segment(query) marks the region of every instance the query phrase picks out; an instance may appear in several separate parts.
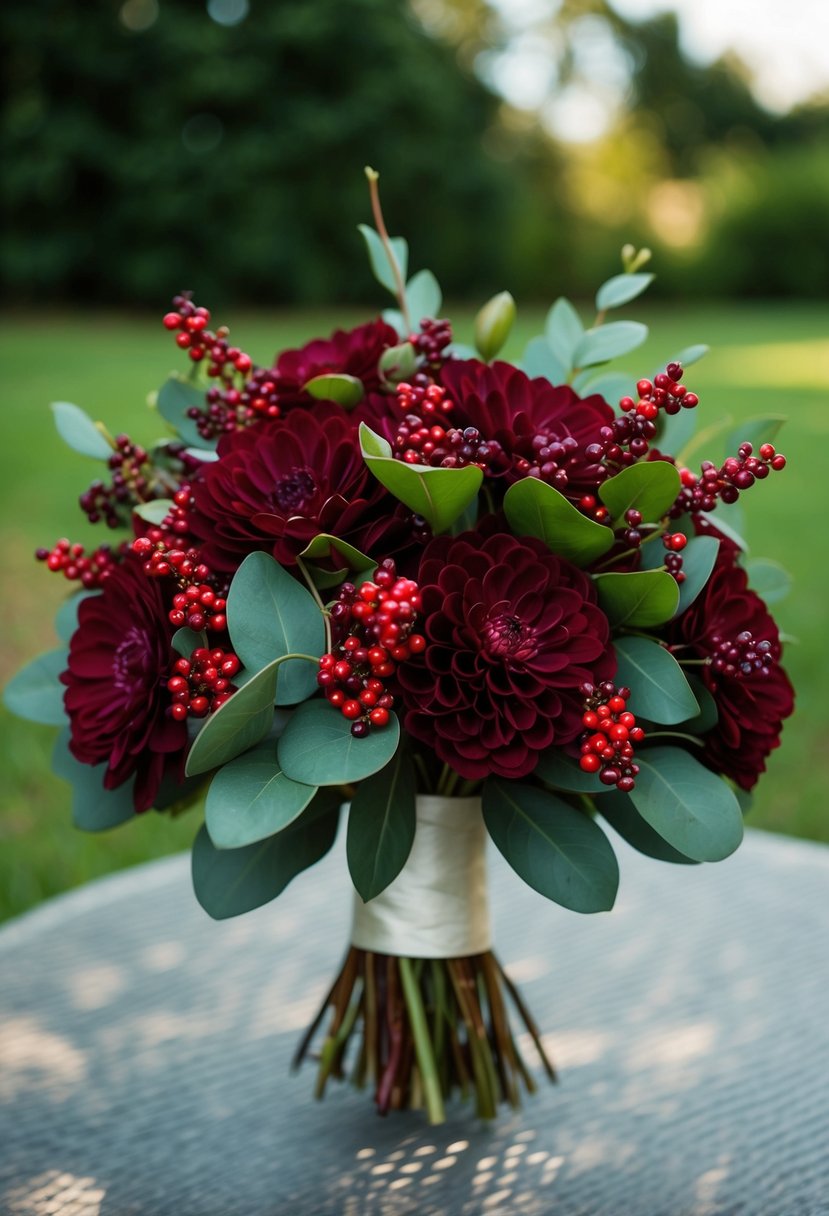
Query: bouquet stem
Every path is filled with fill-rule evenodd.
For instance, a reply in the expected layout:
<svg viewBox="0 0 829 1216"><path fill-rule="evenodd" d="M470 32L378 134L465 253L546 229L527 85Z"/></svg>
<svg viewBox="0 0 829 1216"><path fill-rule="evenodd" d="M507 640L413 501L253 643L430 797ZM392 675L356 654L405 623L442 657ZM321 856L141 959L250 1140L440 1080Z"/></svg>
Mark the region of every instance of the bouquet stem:
<svg viewBox="0 0 829 1216"><path fill-rule="evenodd" d="M349 1078L359 1086L371 1081L379 1114L407 1107L424 1108L432 1125L445 1121L445 1103L456 1091L464 1101L473 1098L477 1115L493 1119L501 1102L519 1108L522 1085L531 1094L538 1087L522 1057L510 1021L505 998L508 994L520 1021L532 1040L549 1080L556 1081L556 1073L546 1053L538 1029L519 994L491 951L453 959L415 959L371 952L352 946L332 987L297 1050L293 1067L301 1065L329 1008L331 1017L319 1053L315 1095L322 1099L329 1078Z"/></svg>

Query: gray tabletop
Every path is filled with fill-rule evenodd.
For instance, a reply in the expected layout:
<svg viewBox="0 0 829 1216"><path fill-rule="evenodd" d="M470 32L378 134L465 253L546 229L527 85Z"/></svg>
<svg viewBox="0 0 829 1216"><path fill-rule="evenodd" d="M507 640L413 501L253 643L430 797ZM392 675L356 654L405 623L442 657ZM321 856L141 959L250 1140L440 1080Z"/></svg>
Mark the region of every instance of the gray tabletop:
<svg viewBox="0 0 829 1216"><path fill-rule="evenodd" d="M496 856L490 860L496 948L536 1011L562 1079L490 1126L454 1105L444 1126L432 1130L416 1112L376 1117L369 1094L336 1085L321 1105L310 1097L314 1071L289 1072L290 1055L342 955L348 928L350 897L342 848L295 882L276 903L234 921L213 924L193 901L186 857L150 864L57 899L0 930L0 1211L11 1216L353 1216L545 1214L560 1216L816 1216L829 1211L829 848L751 832L737 856L718 866L674 867L646 860L619 845L623 889L610 916L582 917L554 907L523 886Z"/></svg>

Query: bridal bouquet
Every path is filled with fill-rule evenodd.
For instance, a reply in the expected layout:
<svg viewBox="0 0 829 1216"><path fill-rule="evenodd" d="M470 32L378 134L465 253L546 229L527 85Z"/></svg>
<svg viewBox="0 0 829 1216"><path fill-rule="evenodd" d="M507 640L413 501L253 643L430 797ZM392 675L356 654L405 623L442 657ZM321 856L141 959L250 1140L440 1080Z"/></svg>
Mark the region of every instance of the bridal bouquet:
<svg viewBox="0 0 829 1216"><path fill-rule="evenodd" d="M644 325L606 317L648 288L647 251L623 250L623 269L600 287L592 326L560 298L516 365L496 358L512 327L516 307L506 292L489 301L476 318L476 351L455 345L436 279L426 270L408 278L406 242L386 234L374 172L368 171L376 226L362 229L375 276L397 301L382 318L283 353L261 368L185 292L163 321L191 369L161 386L155 406L169 433L148 451L64 402L52 407L63 439L106 470L79 498L86 517L114 530L116 540L90 552L64 538L37 556L78 588L60 609L56 625L62 646L25 667L5 689L8 706L34 721L60 725L53 767L72 784L77 826L102 831L150 810L171 813L204 801L191 864L196 897L212 917L225 918L265 904L331 848L341 816L347 818L346 857L355 892L352 936L344 964L296 1056L316 1055L318 1094L332 1076L370 1082L380 1111L417 1104L436 1122L456 1089L486 1118L536 1084L518 1042L530 1037L549 1076L555 1076L532 1016L491 951L483 854L487 834L519 877L541 894L577 912L612 908L619 872L607 829L655 859L682 864L720 860L739 846L745 805L793 703L777 627L759 593L781 591L779 567L746 558L735 505L742 494L786 464L772 442L781 419L760 417L721 437L724 457L693 461L696 398L684 371L707 348L691 347L636 382L606 367L643 343Z"/></svg>

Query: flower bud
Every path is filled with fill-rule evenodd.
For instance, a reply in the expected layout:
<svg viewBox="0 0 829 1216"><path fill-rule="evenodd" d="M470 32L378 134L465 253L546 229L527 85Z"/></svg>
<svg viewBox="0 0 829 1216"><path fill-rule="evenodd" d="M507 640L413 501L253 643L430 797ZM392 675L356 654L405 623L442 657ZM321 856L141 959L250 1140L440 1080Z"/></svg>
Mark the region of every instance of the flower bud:
<svg viewBox="0 0 829 1216"><path fill-rule="evenodd" d="M394 385L408 380L414 375L416 368L416 354L414 348L410 342L405 342L386 349L381 356L378 363L378 369L381 377L386 383Z"/></svg>
<svg viewBox="0 0 829 1216"><path fill-rule="evenodd" d="M621 259L624 271L628 274L634 274L649 262L652 256L652 251L647 247L637 250L632 244L628 243L623 246L621 253Z"/></svg>
<svg viewBox="0 0 829 1216"><path fill-rule="evenodd" d="M488 362L495 357L504 345L511 331L516 315L515 301L509 292L504 291L491 298L478 313L475 322L475 345L482 358Z"/></svg>

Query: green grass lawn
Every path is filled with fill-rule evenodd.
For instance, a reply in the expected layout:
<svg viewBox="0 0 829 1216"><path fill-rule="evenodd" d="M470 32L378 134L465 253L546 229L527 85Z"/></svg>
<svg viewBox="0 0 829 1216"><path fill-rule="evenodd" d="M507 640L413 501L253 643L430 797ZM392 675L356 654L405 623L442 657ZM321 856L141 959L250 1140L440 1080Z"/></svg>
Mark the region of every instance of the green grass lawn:
<svg viewBox="0 0 829 1216"><path fill-rule="evenodd" d="M825 528L829 498L823 443L829 444L829 346L826 310L811 305L785 304L672 308L640 306L622 312L648 321L652 332L647 347L622 362L635 374L651 371L685 345L708 341L714 351L685 377L700 394L701 427L730 415L737 421L759 413L783 413L791 418L779 444L790 460L789 469L756 487L746 499L751 550L785 564L797 579L793 596L775 609L782 628L798 642L787 647L786 664L799 691L798 709L758 791L751 824L829 842L826 790L829 786L829 711L824 691L827 678ZM47 403L57 399L74 401L111 428L146 443L164 432L145 400L173 368L186 366L156 318L118 315L6 317L3 322L4 403L0 415L0 483L2 487L3 629L0 647L0 682L36 652L55 645L50 621L67 585L31 560L34 548L67 534L72 540L101 542L102 532L86 525L75 499L97 474L96 464L65 449L53 429ZM54 731L20 722L2 710L3 799L0 814L0 919L26 909L46 897L114 869L188 847L198 825L196 812L175 821L150 813L111 833L90 837L71 827L67 786L50 776L48 759ZM345 313L246 314L234 319L233 337L262 363L275 352L364 317ZM518 356L526 339L541 328L541 310L524 311L507 354ZM459 340L469 340L471 312L460 310Z"/></svg>

